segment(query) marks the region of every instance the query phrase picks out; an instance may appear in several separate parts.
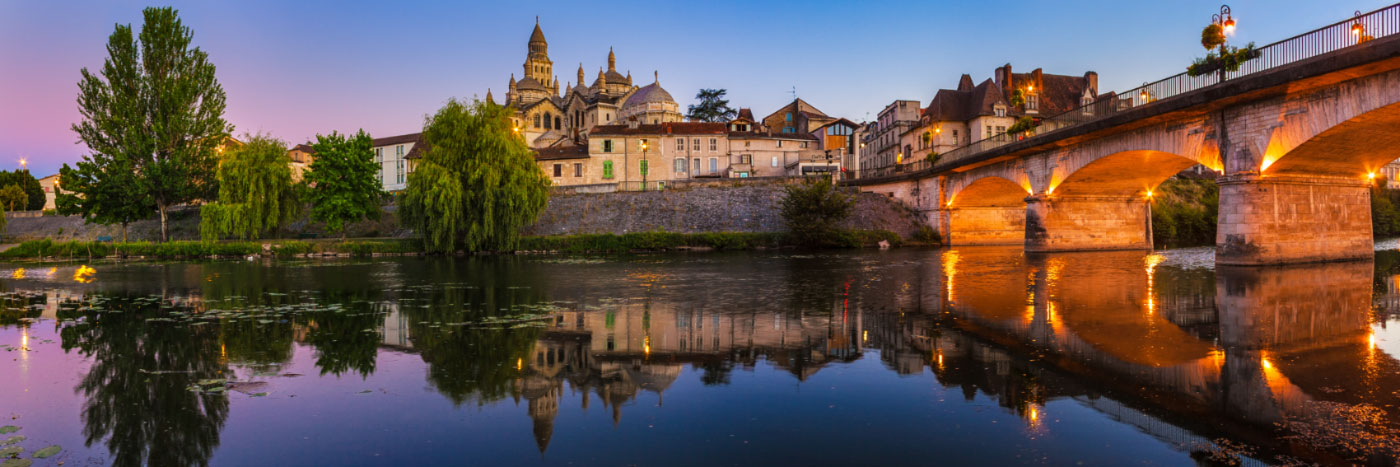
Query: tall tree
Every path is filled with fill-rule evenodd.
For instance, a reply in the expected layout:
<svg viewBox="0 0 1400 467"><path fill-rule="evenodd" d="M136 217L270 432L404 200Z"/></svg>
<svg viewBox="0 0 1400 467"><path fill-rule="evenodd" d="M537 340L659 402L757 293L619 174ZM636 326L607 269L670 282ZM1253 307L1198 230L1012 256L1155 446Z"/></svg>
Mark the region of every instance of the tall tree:
<svg viewBox="0 0 1400 467"><path fill-rule="evenodd" d="M371 136L361 130L351 138L333 131L329 136L317 135L317 142L312 146L316 156L305 178L306 183L311 187L307 194L312 207L312 218L326 224L327 229L341 234L342 239L346 237L345 230L348 223L367 218L377 219L379 215L379 202L384 194L376 176L378 168L373 159Z"/></svg>
<svg viewBox="0 0 1400 467"><path fill-rule="evenodd" d="M266 135L248 135L245 144L225 151L224 158L217 171L219 191L217 202L204 205L201 209L201 235L206 241L229 236L245 239L257 238L278 228L294 216L298 207L286 143Z"/></svg>
<svg viewBox="0 0 1400 467"><path fill-rule="evenodd" d="M424 157L409 177L403 204L406 224L414 226L421 234L428 251L448 252L456 250L459 245L470 251L507 249L516 246L520 229L533 223L547 202L549 179L534 161L533 152L512 130L509 109L492 103L477 101L469 105L453 99L425 122L422 142L426 149Z"/></svg>
<svg viewBox="0 0 1400 467"><path fill-rule="evenodd" d="M192 32L183 25L174 8L152 8L143 9L144 22L138 37L133 35L131 25L117 25L107 44L108 57L99 76L83 68L78 102L82 120L71 127L92 153L86 158L92 170L130 169L133 176L132 190L121 198L135 204L153 203L160 219L162 240L169 240L168 209L175 205L213 197L216 193L217 151L233 128L222 117L225 107L225 93L215 77L215 68L204 51L191 46ZM98 195L83 192L84 186L61 183L65 189L89 198ZM124 177L103 174L90 179L119 179Z"/></svg>
<svg viewBox="0 0 1400 467"><path fill-rule="evenodd" d="M706 122L727 122L736 116L737 112L728 105L729 101L723 97L728 93L726 89L702 89L695 95L700 104L688 106L687 118L693 121Z"/></svg>
<svg viewBox="0 0 1400 467"><path fill-rule="evenodd" d="M0 189L0 205L3 205L4 211L10 211L23 210L27 207L28 195L23 188L16 184L9 184Z"/></svg>
<svg viewBox="0 0 1400 467"><path fill-rule="evenodd" d="M125 153L106 158L92 153L72 167L65 163L60 170L59 182L55 188L57 212L63 215L81 215L87 223L95 223L105 225L120 224L122 232L122 241L127 242L127 229L131 222L148 218L155 205L140 187L134 163Z"/></svg>
<svg viewBox="0 0 1400 467"><path fill-rule="evenodd" d="M0 171L0 186L17 185L26 194L27 202L15 210L29 210L31 211L43 209L46 199L45 193L42 186L34 176L26 169L12 171Z"/></svg>

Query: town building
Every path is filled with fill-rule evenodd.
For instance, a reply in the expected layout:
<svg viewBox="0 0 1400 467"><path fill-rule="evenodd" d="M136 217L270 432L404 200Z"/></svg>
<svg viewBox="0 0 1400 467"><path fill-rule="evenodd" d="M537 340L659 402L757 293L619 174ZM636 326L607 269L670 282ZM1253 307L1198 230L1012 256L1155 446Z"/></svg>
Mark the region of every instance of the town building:
<svg viewBox="0 0 1400 467"><path fill-rule="evenodd" d="M373 139L371 144L374 160L377 167L376 178L385 191L399 191L406 188L408 174L412 171L412 160L421 157L421 132Z"/></svg>
<svg viewBox="0 0 1400 467"><path fill-rule="evenodd" d="M623 125L603 125L594 127L582 144L566 144L536 150L536 160L555 185L585 185L619 183L626 189L663 188L668 181L701 178L718 178L726 176L730 169L730 143L725 123L687 122L669 122L643 124L634 119Z"/></svg>
<svg viewBox="0 0 1400 467"><path fill-rule="evenodd" d="M45 203L42 210L52 210L56 209L56 195L59 184L59 180L60 174L55 174L37 179L44 192L45 198Z"/></svg>
<svg viewBox="0 0 1400 467"><path fill-rule="evenodd" d="M288 151L289 165L293 183L298 183L303 180L306 172L310 170L310 166L314 161L314 149L310 144L304 143L295 146Z"/></svg>
<svg viewBox="0 0 1400 467"><path fill-rule="evenodd" d="M864 158L861 162L862 170L889 166L901 163L908 156L901 144L901 136L909 129L917 126L921 110L919 100L895 100L880 112L874 125L871 130L865 145L871 150L863 152Z"/></svg>
<svg viewBox="0 0 1400 467"><path fill-rule="evenodd" d="M768 129L776 133L795 134L808 134L814 129L829 123L837 119L827 115L815 107L799 98L795 98L792 102L780 108L763 119L762 124Z"/></svg>

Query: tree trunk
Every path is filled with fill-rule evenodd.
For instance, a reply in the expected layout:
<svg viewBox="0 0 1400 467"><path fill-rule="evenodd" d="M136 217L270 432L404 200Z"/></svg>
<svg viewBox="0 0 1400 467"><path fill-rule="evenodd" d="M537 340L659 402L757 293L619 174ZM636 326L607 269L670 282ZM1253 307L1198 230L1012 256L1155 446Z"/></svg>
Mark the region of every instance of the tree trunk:
<svg viewBox="0 0 1400 467"><path fill-rule="evenodd" d="M161 234L161 242L169 242L168 231L168 226L167 222L168 218L167 213L167 206L163 203L158 203L158 208L160 220Z"/></svg>
<svg viewBox="0 0 1400 467"><path fill-rule="evenodd" d="M122 239L122 243L126 243L128 242L127 233L128 222L123 222L121 223Z"/></svg>

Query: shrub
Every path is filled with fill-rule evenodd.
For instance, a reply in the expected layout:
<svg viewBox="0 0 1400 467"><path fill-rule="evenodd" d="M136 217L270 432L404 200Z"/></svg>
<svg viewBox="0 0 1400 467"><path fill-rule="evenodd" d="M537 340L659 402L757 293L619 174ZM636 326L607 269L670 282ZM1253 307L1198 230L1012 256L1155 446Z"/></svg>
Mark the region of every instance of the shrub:
<svg viewBox="0 0 1400 467"><path fill-rule="evenodd" d="M786 195L782 201L781 213L788 226L791 241L799 245L816 246L832 243L833 237L838 234L837 225L848 217L854 205L850 197L838 191L829 178L807 178L800 184L793 184L785 187Z"/></svg>
<svg viewBox="0 0 1400 467"><path fill-rule="evenodd" d="M941 243L941 239L937 232L930 226L925 225L919 227L913 236L914 240L924 243L936 244Z"/></svg>

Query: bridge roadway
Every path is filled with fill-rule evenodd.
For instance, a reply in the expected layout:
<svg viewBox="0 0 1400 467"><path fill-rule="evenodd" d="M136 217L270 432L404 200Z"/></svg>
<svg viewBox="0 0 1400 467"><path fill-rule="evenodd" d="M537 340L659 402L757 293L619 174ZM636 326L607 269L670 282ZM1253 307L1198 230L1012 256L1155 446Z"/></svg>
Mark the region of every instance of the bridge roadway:
<svg viewBox="0 0 1400 467"><path fill-rule="evenodd" d="M1258 265L1370 258L1373 254L1369 185L1377 170L1400 155L1400 4L1260 48L1262 55L1225 76L1190 77L1182 74L1123 93L1102 96L1093 104L1043 120L1032 136L1014 139L1004 135L949 152L932 167L913 166L842 182L866 192L883 193L923 213L947 245L1021 245L1034 252L1152 248L1150 204L1153 189L1176 173L1200 163L1221 174L1216 262L1228 265ZM1351 31L1356 23L1364 23L1366 35Z"/></svg>

